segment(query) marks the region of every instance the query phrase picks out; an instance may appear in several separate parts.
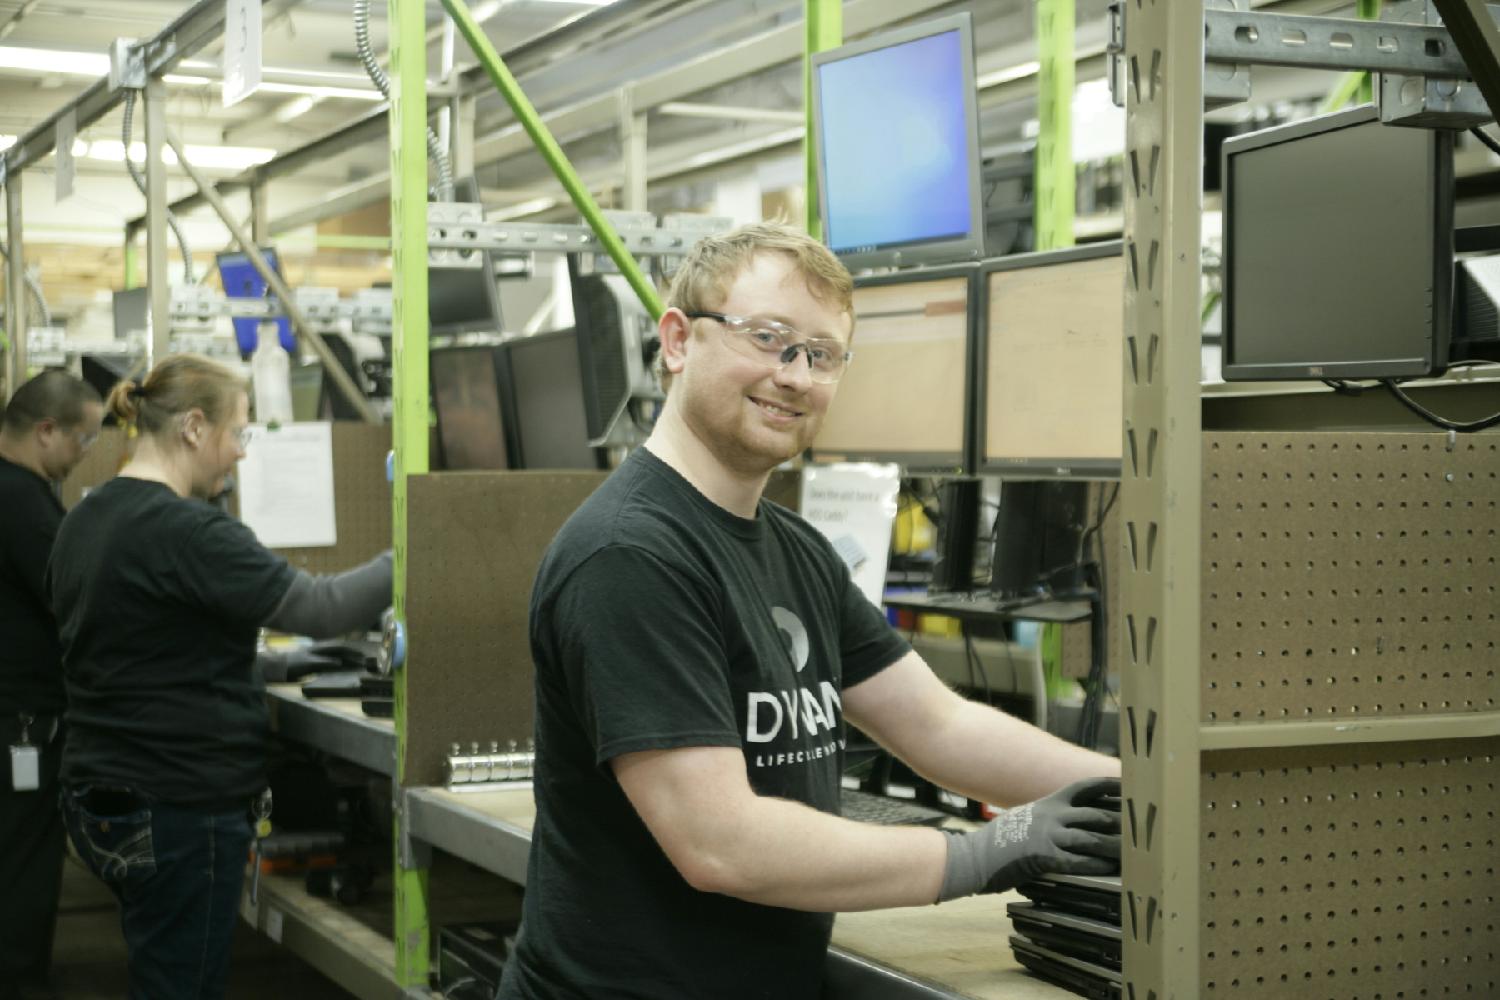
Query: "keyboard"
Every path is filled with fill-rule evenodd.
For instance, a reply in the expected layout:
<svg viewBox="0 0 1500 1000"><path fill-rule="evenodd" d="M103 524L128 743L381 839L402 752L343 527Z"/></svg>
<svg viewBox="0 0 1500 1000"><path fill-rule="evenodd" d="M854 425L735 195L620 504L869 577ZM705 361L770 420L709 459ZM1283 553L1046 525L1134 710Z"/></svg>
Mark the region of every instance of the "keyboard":
<svg viewBox="0 0 1500 1000"><path fill-rule="evenodd" d="M936 809L914 803L852 789L841 789L842 817L855 821L883 825L935 825L948 818L948 814Z"/></svg>

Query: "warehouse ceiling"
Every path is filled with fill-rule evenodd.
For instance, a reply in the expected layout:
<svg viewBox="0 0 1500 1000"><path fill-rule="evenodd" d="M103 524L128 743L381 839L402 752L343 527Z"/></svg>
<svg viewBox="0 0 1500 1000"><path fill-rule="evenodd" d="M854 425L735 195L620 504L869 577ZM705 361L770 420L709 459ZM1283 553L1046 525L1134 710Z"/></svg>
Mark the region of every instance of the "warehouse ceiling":
<svg viewBox="0 0 1500 1000"><path fill-rule="evenodd" d="M741 115L686 115L647 108L648 160L654 195L729 160L794 154L800 136L801 74L795 50L769 60L753 42L775 31L801 36L802 0L503 0L471 1L472 10L490 13L483 26L537 108L546 113L612 98L621 85L676 75L677 103L779 112L782 120L757 120ZM275 92L261 91L233 108L220 107L217 41L175 72L169 86L168 121L189 146L220 149L213 176L234 176L236 156L284 154L380 108L355 56L351 0L268 0L263 8L265 76ZM185 0L0 0L0 134L15 135L35 126L98 78L98 62L116 37L150 38L193 5ZM888 25L963 9L973 13L981 90L981 140L988 152L1020 147L1034 108L1034 3L1030 0L845 0L845 25L879 19ZM518 133L510 107L472 70L473 58L459 39L454 58L462 78L482 87L477 105L476 154L488 206L526 215L525 205L556 189L544 165ZM325 204L349 207L386 197L384 131L373 129L368 142L318 159L290 178L304 188L300 197L272 194L277 211L306 222ZM598 189L618 184L621 156L615 120L574 116L559 123L559 137L584 176ZM1077 0L1081 81L1100 74L1106 0ZM120 137L121 115L117 110L79 133L105 155L78 159L79 174L119 176L124 168L107 154ZM1331 74L1282 74L1266 77L1277 95L1329 88ZM1352 4L1315 0L1265 0L1254 5L1302 13L1351 13ZM443 63L441 4L428 3L429 73L435 77ZM378 53L386 52L386 0L371 0L371 38ZM121 222L140 213L139 202L120 206ZM681 80L714 80L699 90L685 90ZM190 190L180 176L170 189L174 199Z"/></svg>

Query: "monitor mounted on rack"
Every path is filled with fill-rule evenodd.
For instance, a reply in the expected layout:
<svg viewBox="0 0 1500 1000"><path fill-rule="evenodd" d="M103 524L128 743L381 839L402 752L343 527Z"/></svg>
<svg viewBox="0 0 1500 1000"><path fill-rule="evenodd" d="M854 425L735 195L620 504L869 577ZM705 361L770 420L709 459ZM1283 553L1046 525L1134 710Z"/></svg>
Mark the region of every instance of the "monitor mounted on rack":
<svg viewBox="0 0 1500 1000"><path fill-rule="evenodd" d="M979 473L1016 479L1113 478L1120 474L1123 436L1122 376L1125 270L1120 241L999 258L981 264L975 438ZM1148 349L1141 349L1140 364L1149 364Z"/></svg>
<svg viewBox="0 0 1500 1000"><path fill-rule="evenodd" d="M821 221L825 243L851 268L976 260L984 255L984 226L971 17L966 11L890 31L812 56L812 93Z"/></svg>
<svg viewBox="0 0 1500 1000"><path fill-rule="evenodd" d="M816 461L871 461L896 463L909 473L962 474L972 466L967 430L970 420L978 265L961 264L858 278L855 282L853 355L812 447Z"/></svg>
<svg viewBox="0 0 1500 1000"><path fill-rule="evenodd" d="M1375 108L1367 106L1236 137L1224 142L1224 378L1228 381L1300 379L1367 379L1423 376L1441 372L1448 364L1453 304L1454 258L1452 133L1444 130L1383 126Z"/></svg>

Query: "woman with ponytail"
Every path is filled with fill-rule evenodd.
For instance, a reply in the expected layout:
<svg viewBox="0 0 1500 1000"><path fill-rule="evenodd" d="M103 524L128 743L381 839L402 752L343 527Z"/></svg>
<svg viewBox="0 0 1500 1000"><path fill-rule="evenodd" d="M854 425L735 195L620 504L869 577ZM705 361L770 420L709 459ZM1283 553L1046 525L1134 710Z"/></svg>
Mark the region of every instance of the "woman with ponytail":
<svg viewBox="0 0 1500 1000"><path fill-rule="evenodd" d="M210 503L245 452L250 407L245 382L226 367L201 356L175 355L162 359L141 382L122 381L110 392L106 406L119 420L139 430L136 452L117 477L92 492L62 521L49 570L49 592L60 630L68 708L61 781L69 835L84 861L118 898L130 967L130 997L157 1000L221 997L252 832L250 810L266 788L267 708L253 669L257 632L261 626L323 638L369 627L391 600L390 553L343 574L314 578L264 547L247 527Z"/></svg>

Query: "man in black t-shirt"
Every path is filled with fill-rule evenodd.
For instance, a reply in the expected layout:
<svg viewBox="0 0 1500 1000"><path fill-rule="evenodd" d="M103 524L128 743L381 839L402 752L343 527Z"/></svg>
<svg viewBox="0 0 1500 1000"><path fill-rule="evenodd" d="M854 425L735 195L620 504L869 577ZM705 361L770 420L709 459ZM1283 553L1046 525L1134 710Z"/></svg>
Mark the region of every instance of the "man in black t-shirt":
<svg viewBox="0 0 1500 1000"><path fill-rule="evenodd" d="M0 999L46 995L63 855L64 829L57 801L57 773L60 756L59 726L65 705L57 628L43 589L44 570L64 511L54 489L79 461L100 430L103 405L94 389L66 372L48 370L21 385L6 404L0 429L0 574L0 745L32 747L20 756L37 755L37 781L18 790L8 751L0 784Z"/></svg>
<svg viewBox="0 0 1500 1000"><path fill-rule="evenodd" d="M658 327L667 400L651 436L562 528L544 559L532 593L530 636L536 671L537 806L521 932L499 993L504 999L818 998L833 912L935 903L979 891L998 891L1044 871L1104 872L1117 866L1119 819L1105 797L1118 793L1119 762L1075 747L949 691L861 594L830 544L801 518L761 498L770 470L809 447L850 359L852 281L827 248L784 226L756 225L704 240L685 258ZM838 817L845 716L916 770L945 787L991 802L1021 805L970 835L854 823Z"/></svg>

